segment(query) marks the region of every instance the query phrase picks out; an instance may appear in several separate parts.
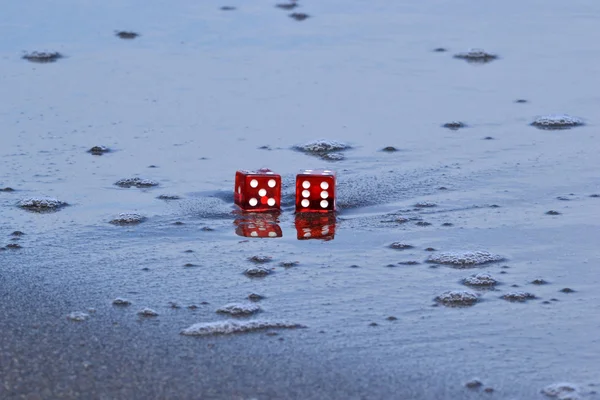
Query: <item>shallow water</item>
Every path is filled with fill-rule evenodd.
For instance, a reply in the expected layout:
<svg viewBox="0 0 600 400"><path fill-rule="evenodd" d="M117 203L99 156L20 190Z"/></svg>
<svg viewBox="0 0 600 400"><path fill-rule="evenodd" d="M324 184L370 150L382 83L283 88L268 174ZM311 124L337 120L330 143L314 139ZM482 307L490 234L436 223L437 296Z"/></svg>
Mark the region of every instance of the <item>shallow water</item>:
<svg viewBox="0 0 600 400"><path fill-rule="evenodd" d="M594 334L600 326L597 236L600 222L598 167L597 111L600 101L594 79L600 72L600 5L584 1L505 2L485 5L466 0L457 2L303 2L294 10L311 16L298 22L274 4L230 2L103 2L101 6L72 1L50 6L42 2L5 4L0 19L1 99L0 188L11 187L15 192L0 191L0 247L15 243L23 247L0 250L0 377L0 397L129 398L259 398L481 398L491 386L497 399L543 398L542 388L564 381L578 385L584 398L599 384L600 343ZM327 168L337 171L339 212L335 221L326 220L328 240L298 240L305 232L294 214L294 173L304 168ZM283 175L283 212L275 218L245 216L233 211L234 170L267 167ZM243 303L250 293L261 294L259 319L307 326L303 329L262 331L215 337L187 337L179 332L197 323L219 323L233 318L214 311L229 303ZM458 251L487 251L507 259L465 269L426 262L433 254ZM293 148L321 137L350 145L340 161L327 161ZM564 130L540 130L530 125L538 116L564 114L581 117L586 125ZM33 213L16 206L28 197L54 197L70 205L52 213ZM444 292L467 290L479 294L476 304L465 308L437 306L435 298ZM481 47L499 58L485 64L471 64L452 55ZM22 59L23 51L58 51L65 56L53 63L35 64ZM241 237L239 227L254 223L277 231L276 238ZM463 286L463 280L482 271L499 281L493 289ZM157 181L157 187L117 187L114 182L135 177ZM109 224L122 213L144 215L140 225ZM504 301L503 294L527 292L537 297L521 303ZM265 277L249 277L243 273L254 266L270 270ZM116 30L131 30L141 35L128 41L115 37ZM94 146L107 146L112 151L98 156L86 152ZM465 127L454 131L441 126L452 121L462 121ZM479 390L463 386L474 378L484 382ZM259 266L248 259L255 256L273 257ZM119 296L132 302L127 308L112 304ZM159 315L151 318L136 315L147 307ZM90 315L83 321L68 320L72 312ZM400 250L388 247L396 241L413 247ZM158 199L162 195L181 197L174 200ZM530 284L537 278L549 284Z"/></svg>

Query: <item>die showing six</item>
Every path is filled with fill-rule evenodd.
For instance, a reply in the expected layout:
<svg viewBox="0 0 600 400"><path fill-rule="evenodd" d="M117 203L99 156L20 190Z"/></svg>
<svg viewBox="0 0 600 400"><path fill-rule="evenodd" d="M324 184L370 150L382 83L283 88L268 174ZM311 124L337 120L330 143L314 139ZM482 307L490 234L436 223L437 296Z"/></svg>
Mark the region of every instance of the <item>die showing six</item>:
<svg viewBox="0 0 600 400"><path fill-rule="evenodd" d="M268 169L262 169L255 171L239 170L236 172L234 193L234 203L239 206L242 210L259 212L268 211L275 211L280 209L281 197L281 176Z"/></svg>
<svg viewBox="0 0 600 400"><path fill-rule="evenodd" d="M296 213L309 212L331 212L336 210L336 177L335 172L328 170L305 170L296 176Z"/></svg>

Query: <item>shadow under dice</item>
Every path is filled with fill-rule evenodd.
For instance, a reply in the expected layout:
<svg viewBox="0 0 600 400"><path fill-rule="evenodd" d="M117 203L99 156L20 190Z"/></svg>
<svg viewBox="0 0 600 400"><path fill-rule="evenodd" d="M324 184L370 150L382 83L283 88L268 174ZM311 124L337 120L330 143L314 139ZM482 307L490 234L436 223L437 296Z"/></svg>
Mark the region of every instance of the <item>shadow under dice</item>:
<svg viewBox="0 0 600 400"><path fill-rule="evenodd" d="M236 172L234 192L234 203L239 206L242 210L258 212L263 211L275 211L280 209L281 195L281 176L267 169L262 169L257 171L252 171L240 170Z"/></svg>
<svg viewBox="0 0 600 400"><path fill-rule="evenodd" d="M296 176L296 213L307 212L330 212L335 211L335 198L336 176L334 172L330 170L306 170Z"/></svg>

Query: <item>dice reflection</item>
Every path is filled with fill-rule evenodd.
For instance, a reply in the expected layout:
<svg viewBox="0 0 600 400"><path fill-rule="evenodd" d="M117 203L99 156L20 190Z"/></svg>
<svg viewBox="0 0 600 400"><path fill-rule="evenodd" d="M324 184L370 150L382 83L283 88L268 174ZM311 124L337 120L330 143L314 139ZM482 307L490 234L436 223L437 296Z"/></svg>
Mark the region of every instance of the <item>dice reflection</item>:
<svg viewBox="0 0 600 400"><path fill-rule="evenodd" d="M269 214L248 214L241 218L237 218L234 222L236 227L235 232L238 236L253 238L279 238L283 236L281 228L278 223L277 217Z"/></svg>
<svg viewBox="0 0 600 400"><path fill-rule="evenodd" d="M336 227L336 220L335 215L331 214L311 213L297 213L295 219L295 223L297 234L297 240L307 240L314 239L328 241L334 239Z"/></svg>

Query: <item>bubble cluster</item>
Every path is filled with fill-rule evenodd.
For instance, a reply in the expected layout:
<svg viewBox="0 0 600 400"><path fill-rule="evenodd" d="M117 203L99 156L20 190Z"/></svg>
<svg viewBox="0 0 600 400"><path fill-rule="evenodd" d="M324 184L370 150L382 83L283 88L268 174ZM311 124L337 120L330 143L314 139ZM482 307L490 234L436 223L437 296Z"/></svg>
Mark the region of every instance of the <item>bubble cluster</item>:
<svg viewBox="0 0 600 400"><path fill-rule="evenodd" d="M249 277L263 277L268 275L272 272L268 269L263 267L255 266L256 267L251 267L246 269L244 272L245 275Z"/></svg>
<svg viewBox="0 0 600 400"><path fill-rule="evenodd" d="M30 198L26 198L18 202L17 206L24 209L35 212L50 212L59 210L59 209L68 205L68 203L62 201L55 198L45 197L36 198L31 196Z"/></svg>
<svg viewBox="0 0 600 400"><path fill-rule="evenodd" d="M541 393L547 396L552 398L556 398L560 400L574 400L579 399L579 390L577 386L572 383L557 383L549 385L542 389Z"/></svg>
<svg viewBox="0 0 600 400"><path fill-rule="evenodd" d="M114 225L135 225L145 221L146 217L136 213L121 213L116 217L109 222Z"/></svg>
<svg viewBox="0 0 600 400"><path fill-rule="evenodd" d="M531 124L531 125L540 129L551 130L570 129L570 128L584 125L584 121L580 118L571 116L566 114L552 114L550 115L542 116L535 119Z"/></svg>
<svg viewBox="0 0 600 400"><path fill-rule="evenodd" d="M495 286L498 282L490 274L486 273L479 273L466 278L463 281L464 284L468 286L482 287L486 287Z"/></svg>
<svg viewBox="0 0 600 400"><path fill-rule="evenodd" d="M86 320L89 318L89 314L79 311L75 311L77 312L73 312L68 315L67 318L72 321L81 322Z"/></svg>
<svg viewBox="0 0 600 400"><path fill-rule="evenodd" d="M158 186L158 182L152 180L135 177L136 178L126 178L118 180L114 185L125 188L135 187L140 188L146 188L151 187Z"/></svg>
<svg viewBox="0 0 600 400"><path fill-rule="evenodd" d="M225 305L216 310L217 314L218 313L228 314L234 316L246 316L254 314L261 311L261 307L253 303L231 303L226 305Z"/></svg>
<svg viewBox="0 0 600 400"><path fill-rule="evenodd" d="M300 145L293 146L293 149L331 161L338 161L343 159L345 157L340 152L351 148L351 146L341 142L340 142L321 139L313 141Z"/></svg>
<svg viewBox="0 0 600 400"><path fill-rule="evenodd" d="M255 320L249 321L223 321L195 324L179 332L183 335L192 336L200 336L221 335L250 332L268 329L288 329L305 328L305 326L300 324L281 321Z"/></svg>
<svg viewBox="0 0 600 400"><path fill-rule="evenodd" d="M484 251L457 251L453 252L441 252L436 254L432 254L427 260L427 262L450 265L459 268L467 268L493 262L498 262L504 260L504 257Z"/></svg>
<svg viewBox="0 0 600 400"><path fill-rule="evenodd" d="M470 63L487 63L497 59L499 57L494 54L486 52L485 50L476 48L472 48L465 52L458 53L454 55L454 58L461 59L466 61Z"/></svg>
<svg viewBox="0 0 600 400"><path fill-rule="evenodd" d="M26 53L22 58L26 60L31 62L42 63L49 63L54 62L63 57L62 53L56 52L41 52L35 51L30 53Z"/></svg>
<svg viewBox="0 0 600 400"><path fill-rule="evenodd" d="M516 292L510 292L505 294L501 296L502 299L513 302L526 302L527 300L536 299L536 297L533 293L525 292L518 291Z"/></svg>
<svg viewBox="0 0 600 400"><path fill-rule="evenodd" d="M469 291L447 291L436 297L435 301L446 306L455 307L460 307L471 306L475 304L478 300L478 296L474 293Z"/></svg>

